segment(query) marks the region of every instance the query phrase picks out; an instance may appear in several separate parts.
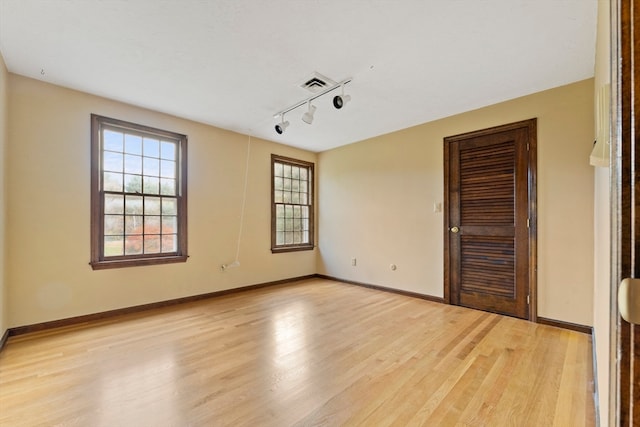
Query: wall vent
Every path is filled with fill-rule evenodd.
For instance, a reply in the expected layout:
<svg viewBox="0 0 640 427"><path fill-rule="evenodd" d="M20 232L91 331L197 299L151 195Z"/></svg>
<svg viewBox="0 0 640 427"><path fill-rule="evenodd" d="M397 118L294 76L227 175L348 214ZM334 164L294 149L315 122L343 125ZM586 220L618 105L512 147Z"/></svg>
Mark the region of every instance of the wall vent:
<svg viewBox="0 0 640 427"><path fill-rule="evenodd" d="M299 86L313 93L317 93L328 87L336 85L335 81L315 71L309 78L305 79L303 83Z"/></svg>

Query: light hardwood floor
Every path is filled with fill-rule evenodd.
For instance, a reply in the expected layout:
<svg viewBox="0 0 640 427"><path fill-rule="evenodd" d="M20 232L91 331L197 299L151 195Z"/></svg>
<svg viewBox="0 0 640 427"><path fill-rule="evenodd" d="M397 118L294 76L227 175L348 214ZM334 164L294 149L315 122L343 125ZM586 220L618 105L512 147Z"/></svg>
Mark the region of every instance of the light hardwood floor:
<svg viewBox="0 0 640 427"><path fill-rule="evenodd" d="M591 340L589 335L492 314L315 278L298 283L261 289L74 326L12 337L0 355L0 425L5 426L328 426L351 425L380 426L594 426Z"/></svg>

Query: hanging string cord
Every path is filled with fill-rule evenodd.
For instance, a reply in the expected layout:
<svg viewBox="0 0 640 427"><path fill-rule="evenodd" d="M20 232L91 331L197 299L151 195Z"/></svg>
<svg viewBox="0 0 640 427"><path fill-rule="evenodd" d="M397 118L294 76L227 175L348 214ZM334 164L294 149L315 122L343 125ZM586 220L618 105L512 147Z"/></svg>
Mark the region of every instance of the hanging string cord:
<svg viewBox="0 0 640 427"><path fill-rule="evenodd" d="M244 184L242 200L240 218L240 222L238 235L237 246L236 254L234 262L239 262L239 259L241 244L243 228L245 207L246 203L246 199L248 183L249 167L250 154L251 144L251 135L249 135L248 139L245 169Z"/></svg>

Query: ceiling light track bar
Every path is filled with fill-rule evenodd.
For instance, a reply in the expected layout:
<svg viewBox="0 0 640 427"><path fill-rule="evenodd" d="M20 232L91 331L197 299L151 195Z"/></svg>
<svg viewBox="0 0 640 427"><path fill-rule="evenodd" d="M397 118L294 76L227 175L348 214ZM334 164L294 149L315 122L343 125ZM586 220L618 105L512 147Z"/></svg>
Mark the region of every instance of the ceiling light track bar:
<svg viewBox="0 0 640 427"><path fill-rule="evenodd" d="M277 113L272 116L276 119L293 110L301 106L306 105L310 102L326 94L351 82L353 78L348 78L322 91L291 106Z"/></svg>

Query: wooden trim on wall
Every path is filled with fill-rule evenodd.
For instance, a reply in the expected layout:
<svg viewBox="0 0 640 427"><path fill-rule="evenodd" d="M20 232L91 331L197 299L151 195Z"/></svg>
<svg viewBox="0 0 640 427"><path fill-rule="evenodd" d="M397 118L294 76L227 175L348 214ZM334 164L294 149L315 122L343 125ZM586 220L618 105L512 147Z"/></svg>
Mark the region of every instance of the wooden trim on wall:
<svg viewBox="0 0 640 427"><path fill-rule="evenodd" d="M272 286L288 284L304 280L313 279L317 275L307 275L298 277L262 283L231 289L196 295L169 300L112 310L107 311L57 320L44 322L36 324L21 326L8 329L5 335L8 337L73 325L120 316L127 314L135 313L191 302L223 296Z"/></svg>
<svg viewBox="0 0 640 427"><path fill-rule="evenodd" d="M5 330L5 331L0 339L0 352L3 350L6 344L10 334L10 329Z"/></svg>
<svg viewBox="0 0 640 427"><path fill-rule="evenodd" d="M562 321L550 319L537 316L537 323L545 325L552 326L575 331L587 334L591 336L593 332L593 328L588 326Z"/></svg>
<svg viewBox="0 0 640 427"><path fill-rule="evenodd" d="M367 288L379 291L393 293L409 297L417 298L437 303L446 303L443 298L382 286L347 280L321 274L312 274L310 275L302 276L257 284L237 288L185 297L102 312L17 327L7 329L0 339L0 352L5 348L9 337L58 328L96 321L175 305L192 302L274 286L285 285L301 281L319 278ZM571 330L592 335L592 327L562 321L538 317L537 323Z"/></svg>
<svg viewBox="0 0 640 427"><path fill-rule="evenodd" d="M402 295L439 303L444 303L444 299L439 297L432 296L403 290L376 285L342 279L320 274L316 274L317 279L318 278L340 282L372 289L387 292L394 293Z"/></svg>
<svg viewBox="0 0 640 427"><path fill-rule="evenodd" d="M381 291L394 293L406 296L423 299L434 302L447 304L445 298L436 297L428 295L402 290L376 285L360 282L342 279L320 274L316 274L317 278L341 282L348 284L359 286ZM535 321L531 322L575 331L587 334L592 335L593 328L588 326L557 320L540 317L537 316Z"/></svg>
<svg viewBox="0 0 640 427"><path fill-rule="evenodd" d="M451 278L450 273L451 269L450 262L450 254L451 252L449 247L450 229L450 209L449 196L451 191L448 177L450 176L450 159L451 155L450 144L444 142L443 147L443 171L444 175L443 212L443 266L444 269L443 274L443 302L447 304L451 304L451 297L450 288Z"/></svg>
<svg viewBox="0 0 640 427"><path fill-rule="evenodd" d="M528 198L529 220L529 320L533 322L538 322L538 317L537 308L538 300L537 293L538 289L537 282L537 272L538 268L537 261L537 164L537 117L527 121L529 132L528 167L528 181L529 193Z"/></svg>

